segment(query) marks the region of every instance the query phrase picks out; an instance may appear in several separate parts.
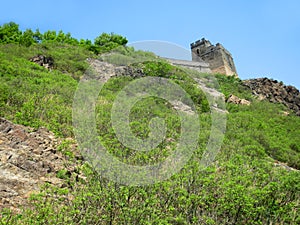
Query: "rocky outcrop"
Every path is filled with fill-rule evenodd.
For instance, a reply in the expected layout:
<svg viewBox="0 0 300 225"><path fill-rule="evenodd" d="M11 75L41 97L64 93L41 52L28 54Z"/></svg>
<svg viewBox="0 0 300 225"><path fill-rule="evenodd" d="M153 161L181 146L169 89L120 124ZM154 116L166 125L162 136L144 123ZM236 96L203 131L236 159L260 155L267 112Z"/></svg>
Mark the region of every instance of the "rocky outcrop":
<svg viewBox="0 0 300 225"><path fill-rule="evenodd" d="M59 139L55 138L54 134L43 128L41 128L35 131L31 128L25 127L20 125L16 125L6 119L0 118L0 211L4 208L11 208L14 212L18 210L19 206L25 206L28 198L30 194L38 191L41 184L45 183L45 182L59 186L63 185L63 181L56 176L58 172L64 169L71 174L75 171L75 164L67 161L64 155L59 151L57 149L60 143ZM68 163L68 167L64 166Z"/></svg>
<svg viewBox="0 0 300 225"><path fill-rule="evenodd" d="M300 95L299 90L292 86L287 86L282 83L275 80L270 79L266 78L261 78L257 79L252 79L243 81L244 85L248 86L252 91L252 93L256 96L261 100L266 99L274 103L279 103L283 104L296 113L296 115L300 116Z"/></svg>
<svg viewBox="0 0 300 225"><path fill-rule="evenodd" d="M133 78L138 78L143 77L146 75L144 74L142 69L136 68L129 66L120 66L115 68L115 75L113 75L118 77L121 76L129 76Z"/></svg>
<svg viewBox="0 0 300 225"><path fill-rule="evenodd" d="M251 102L245 99L242 99L234 95L230 95L228 99L227 100L228 104L229 103L244 105L248 105L248 107L251 103Z"/></svg>
<svg viewBox="0 0 300 225"><path fill-rule="evenodd" d="M54 61L52 57L47 57L42 55L38 55L33 57L30 59L30 61L35 63L46 68L47 69L52 69L54 65Z"/></svg>
<svg viewBox="0 0 300 225"><path fill-rule="evenodd" d="M133 78L137 78L144 77L145 75L142 69L137 68L129 66L119 66L106 62L94 59L87 59L87 60L91 67L93 71L94 72L88 72L85 77L85 79L89 79L90 76L92 76L91 78L105 82L109 80L110 78L115 77L119 77L128 76Z"/></svg>

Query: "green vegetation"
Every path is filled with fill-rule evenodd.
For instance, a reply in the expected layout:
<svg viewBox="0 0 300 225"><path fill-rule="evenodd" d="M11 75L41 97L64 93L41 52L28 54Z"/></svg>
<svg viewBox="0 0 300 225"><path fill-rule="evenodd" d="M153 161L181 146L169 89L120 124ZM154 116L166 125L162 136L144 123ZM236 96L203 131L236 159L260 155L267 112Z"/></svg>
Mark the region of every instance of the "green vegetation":
<svg viewBox="0 0 300 225"><path fill-rule="evenodd" d="M127 44L127 39L119 35L112 33L111 34L103 33L99 36L95 38L94 44L89 40L77 40L76 38L72 37L70 33L65 34L62 30L58 32L49 30L42 34L38 29L34 33L30 28L23 32L19 30L19 25L13 22L11 22L0 26L0 44L9 44L13 43L28 47L35 44L44 43L66 44L84 48L89 50L97 54L109 51L121 45Z"/></svg>
<svg viewBox="0 0 300 225"><path fill-rule="evenodd" d="M190 95L196 106L201 126L199 145L193 156L181 171L164 182L142 187L129 187L110 182L99 174L87 163L83 164L80 169L85 175L87 179L75 179L65 169L58 172L57 177L66 181L68 187L60 188L46 184L39 193L31 196L31 205L17 215L7 210L0 212L0 224L296 224L300 224L300 172L273 164L277 160L295 169L300 169L299 118L294 115L284 116L283 111L288 111L283 105L256 100L248 89L244 87L239 79L217 75L221 89L226 96L233 94L251 101L251 106L228 104L227 129L222 148L216 159L214 164L203 170L198 165L210 134L211 120L208 103L205 96L188 73L157 58L152 54L125 47L117 48L114 55L102 54L118 46L126 44L127 40L119 35L111 34L100 35L93 44L89 41L79 41L66 34L49 31L42 34L28 30L22 33L15 23L0 26L0 116L21 124L37 128L43 126L64 138L73 137L72 124L72 100L79 80L88 66L86 58L96 58L125 65L132 63L131 67L141 69L148 76L162 77L170 79L182 87ZM102 142L109 151L124 162L139 165L152 164L165 159L175 149L180 133L180 117L168 102L154 97L143 99L133 107L130 116L131 131L139 138L146 138L149 134L149 121L154 117L165 118L167 129L165 141L149 152L136 152L124 146L119 142L111 125L110 113L114 100L121 89L135 79L131 77L117 77L109 80L103 88L99 96L96 108L97 129ZM39 54L50 56L54 59L54 69L48 70L29 61L30 58ZM59 147L59 151L72 158L69 145L72 141L66 139Z"/></svg>

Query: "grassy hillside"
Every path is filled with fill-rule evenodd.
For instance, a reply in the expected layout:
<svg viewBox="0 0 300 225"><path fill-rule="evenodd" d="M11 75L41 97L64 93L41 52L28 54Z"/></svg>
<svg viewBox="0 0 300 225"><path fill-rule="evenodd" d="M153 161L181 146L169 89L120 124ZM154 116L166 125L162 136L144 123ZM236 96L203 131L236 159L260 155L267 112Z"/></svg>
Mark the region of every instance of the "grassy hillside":
<svg viewBox="0 0 300 225"><path fill-rule="evenodd" d="M282 112L287 110L283 105L256 100L251 94L250 90L243 86L239 79L216 75L223 93L227 96L233 94L241 98L246 98L252 102L251 106L227 104L227 128L224 141L220 152L212 165L203 170L198 165L210 134L211 118L209 107L204 93L198 88L196 83L187 72L162 61L156 61L153 54L135 51L131 48L121 48L115 58L107 58L91 48L78 44L63 43L58 41L34 43L26 46L17 43L0 43L0 116L21 124L37 128L43 125L62 138L74 137L72 126L72 107L73 97L79 81L88 66L87 58L100 58L109 62L141 58L141 62L131 66L142 69L146 76L163 77L170 79L188 92L196 106L201 126L198 148L183 169L166 181L151 185L139 187L133 187L116 184L102 177L87 163L82 165L81 170L86 174L87 180L78 180L58 174L60 178L65 179L67 185L63 188L47 185L39 193L31 197L31 208L24 209L22 213L16 215L6 210L0 213L0 224L300 224L300 180L299 171L288 168L300 169L300 150L299 135L300 118L292 114L286 117ZM105 85L99 96L96 108L96 118L99 137L109 151L124 162L136 165L152 164L164 160L174 149L180 135L180 118L174 109L164 100L153 97L144 99L133 107L130 116L130 125L133 133L140 138L146 138L149 134L149 120L157 116L165 119L167 128L166 139L154 149L148 152L135 152L119 143L111 124L110 112L114 101L120 90L135 79L131 77L116 77L109 80ZM30 58L39 54L54 58L54 69L48 70L29 61ZM62 148L68 148L67 140ZM279 166L282 162L289 166Z"/></svg>

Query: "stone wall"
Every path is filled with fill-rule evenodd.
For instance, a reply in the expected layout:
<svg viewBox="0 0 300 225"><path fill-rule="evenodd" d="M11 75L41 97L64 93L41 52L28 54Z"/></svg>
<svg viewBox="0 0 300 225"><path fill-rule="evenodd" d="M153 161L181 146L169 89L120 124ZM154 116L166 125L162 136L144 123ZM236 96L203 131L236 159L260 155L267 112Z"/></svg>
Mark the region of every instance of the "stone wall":
<svg viewBox="0 0 300 225"><path fill-rule="evenodd" d="M199 62L194 61L180 60L176 59L164 58L165 59L171 63L172 65L179 66L190 69L195 70L199 72L206 73L210 73L212 72L209 67L209 64L203 61L197 61Z"/></svg>
<svg viewBox="0 0 300 225"><path fill-rule="evenodd" d="M210 41L204 39L204 38L202 39L197 41L191 44L192 58L193 61L199 62L203 61L207 63L208 63L210 68L213 73L219 73L227 75L236 75L237 77L237 73L231 53L222 46L221 44L217 43L216 45L212 45Z"/></svg>

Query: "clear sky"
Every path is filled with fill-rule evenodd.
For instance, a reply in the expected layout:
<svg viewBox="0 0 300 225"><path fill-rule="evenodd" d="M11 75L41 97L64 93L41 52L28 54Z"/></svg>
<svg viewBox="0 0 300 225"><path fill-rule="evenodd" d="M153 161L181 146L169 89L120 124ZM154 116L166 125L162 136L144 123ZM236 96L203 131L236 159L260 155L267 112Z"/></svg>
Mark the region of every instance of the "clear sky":
<svg viewBox="0 0 300 225"><path fill-rule="evenodd" d="M38 28L42 31L51 30L70 32L74 37L92 40L103 32L113 32L123 35L131 42L147 40L155 40L171 42L188 49L190 43L204 37L214 43L219 42L232 53L239 75L241 79L260 77L267 77L276 79L300 88L300 49L299 45L300 35L300 0L253 0L249 1L243 0L215 0L167 1L159 0L146 1L138 0L118 1L112 0L108 1L94 0L54 0L50 1L32 0L3 0L0 5L1 9L0 20L1 24L12 21L18 23L21 29L30 28L34 29Z"/></svg>

